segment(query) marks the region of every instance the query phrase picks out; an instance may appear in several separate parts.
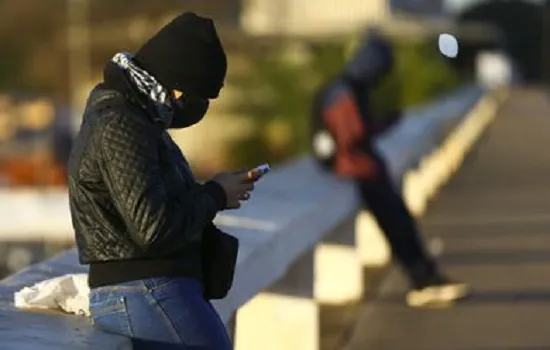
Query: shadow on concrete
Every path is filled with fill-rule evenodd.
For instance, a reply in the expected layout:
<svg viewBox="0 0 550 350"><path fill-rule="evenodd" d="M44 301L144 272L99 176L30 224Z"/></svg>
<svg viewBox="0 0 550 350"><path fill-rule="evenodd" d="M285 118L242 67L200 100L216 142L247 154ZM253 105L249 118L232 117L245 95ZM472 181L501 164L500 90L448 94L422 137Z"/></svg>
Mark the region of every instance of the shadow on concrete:
<svg viewBox="0 0 550 350"><path fill-rule="evenodd" d="M539 251L530 249L523 251L516 250L512 251L501 251L497 252L479 251L475 252L445 253L439 260L445 265L472 265L489 264L493 265L498 264L508 265L513 264L538 263L546 263L550 262L550 255L548 250L541 250Z"/></svg>

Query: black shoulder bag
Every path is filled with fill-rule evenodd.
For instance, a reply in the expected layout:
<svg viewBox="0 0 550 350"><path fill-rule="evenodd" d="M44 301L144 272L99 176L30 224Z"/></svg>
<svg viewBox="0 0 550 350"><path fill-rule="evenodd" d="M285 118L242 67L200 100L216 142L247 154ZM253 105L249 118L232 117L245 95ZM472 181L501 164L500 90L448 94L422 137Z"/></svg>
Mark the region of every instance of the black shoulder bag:
<svg viewBox="0 0 550 350"><path fill-rule="evenodd" d="M239 246L238 239L220 230L213 224L209 224L204 230L201 247L204 291L204 298L209 300L218 299L223 299L228 293L232 286L233 282Z"/></svg>

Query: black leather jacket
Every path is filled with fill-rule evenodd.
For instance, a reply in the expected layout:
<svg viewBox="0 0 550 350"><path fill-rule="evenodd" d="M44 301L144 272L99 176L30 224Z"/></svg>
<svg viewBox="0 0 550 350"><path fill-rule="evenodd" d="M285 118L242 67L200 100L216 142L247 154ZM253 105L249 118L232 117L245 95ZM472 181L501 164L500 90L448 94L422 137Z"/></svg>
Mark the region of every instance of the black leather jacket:
<svg viewBox="0 0 550 350"><path fill-rule="evenodd" d="M212 221L216 214L225 207L225 193L218 183L199 184L195 182L186 160L165 129L151 120L145 110L121 92L100 85L91 92L80 130L72 150L69 163L69 195L72 220L81 263L111 262L115 261L168 259L184 255L186 251L196 251L203 231Z"/></svg>

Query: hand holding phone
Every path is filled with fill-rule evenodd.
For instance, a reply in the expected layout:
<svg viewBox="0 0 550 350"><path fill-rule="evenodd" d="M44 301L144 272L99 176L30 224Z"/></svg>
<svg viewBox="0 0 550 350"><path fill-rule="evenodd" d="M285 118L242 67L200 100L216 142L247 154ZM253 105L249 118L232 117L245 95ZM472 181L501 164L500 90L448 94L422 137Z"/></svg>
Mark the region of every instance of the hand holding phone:
<svg viewBox="0 0 550 350"><path fill-rule="evenodd" d="M249 180L249 175L247 169L243 169L235 172L223 172L216 175L211 181L218 183L223 189L226 195L226 204L225 209L237 209L241 207L241 202L249 199L252 191L254 190L254 182Z"/></svg>
<svg viewBox="0 0 550 350"><path fill-rule="evenodd" d="M258 180L270 171L270 167L267 163L259 166L253 169L248 172L248 178L252 181L256 181Z"/></svg>

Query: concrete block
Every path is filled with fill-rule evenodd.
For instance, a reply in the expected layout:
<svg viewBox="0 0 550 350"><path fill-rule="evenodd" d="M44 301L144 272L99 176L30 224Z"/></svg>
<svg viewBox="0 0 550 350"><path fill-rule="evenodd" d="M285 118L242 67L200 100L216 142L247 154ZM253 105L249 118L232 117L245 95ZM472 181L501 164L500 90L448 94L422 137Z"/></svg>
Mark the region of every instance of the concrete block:
<svg viewBox="0 0 550 350"><path fill-rule="evenodd" d="M441 184L444 182L448 169L445 165L444 160L440 151L441 150L436 150L429 155L421 162L420 175L421 176L427 201L433 198L437 192Z"/></svg>
<svg viewBox="0 0 550 350"><path fill-rule="evenodd" d="M382 230L381 230L372 214L367 211L363 211L356 217L356 238L358 255L363 266L374 267L380 267L388 264L391 260L391 252Z"/></svg>
<svg viewBox="0 0 550 350"><path fill-rule="evenodd" d="M356 248L355 229L355 220L351 219L340 225L324 240L319 244L315 250L315 270L314 285L315 299L322 304L342 304L359 300L363 293L363 282L362 263Z"/></svg>
<svg viewBox="0 0 550 350"><path fill-rule="evenodd" d="M293 349L319 350L319 308L314 299L274 294L264 292L257 295L250 301L239 309L237 316L237 325L235 335L235 350L241 350L257 349L268 350Z"/></svg>
<svg viewBox="0 0 550 350"><path fill-rule="evenodd" d="M308 252L287 271L286 275L268 289L255 295L251 300L238 309L236 317L236 324L234 346L236 350L248 350L253 349L272 350L289 349L318 350L320 341L320 315L318 303L314 300L314 252Z"/></svg>
<svg viewBox="0 0 550 350"><path fill-rule="evenodd" d="M414 170L410 170L404 175L403 186L403 196L406 204L413 215L417 217L423 215L426 209L427 200L426 187L426 182L422 175L421 171Z"/></svg>

